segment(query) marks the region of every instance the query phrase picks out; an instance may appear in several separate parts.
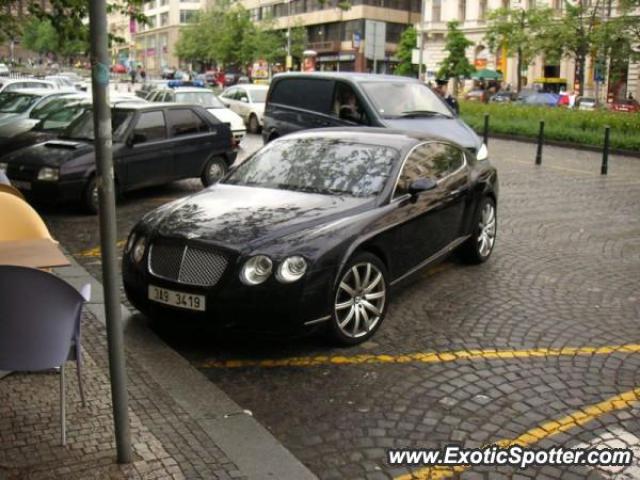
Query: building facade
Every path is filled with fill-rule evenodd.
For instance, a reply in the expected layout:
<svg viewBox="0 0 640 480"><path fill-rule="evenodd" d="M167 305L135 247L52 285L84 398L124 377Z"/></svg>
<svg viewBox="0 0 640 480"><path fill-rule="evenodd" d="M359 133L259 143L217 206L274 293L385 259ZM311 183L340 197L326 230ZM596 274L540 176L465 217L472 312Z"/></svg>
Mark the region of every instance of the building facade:
<svg viewBox="0 0 640 480"><path fill-rule="evenodd" d="M249 11L253 20L257 23L270 17L275 22L275 28L285 30L291 27L305 27L308 41L306 48L317 52L316 65L317 70L374 71L383 73L392 71L397 62L396 53L401 34L409 26L418 23L420 18L420 0L272 0L238 0Z"/></svg>
<svg viewBox="0 0 640 480"><path fill-rule="evenodd" d="M517 81L517 63L515 58L508 58L501 49L490 51L485 39L488 12L498 8L529 8L534 5L540 6L544 4L561 14L564 0L423 0L423 23L418 25L419 36L421 30L423 37L423 70L427 79L435 79L441 61L446 57L445 46L445 39L447 31L447 22L457 19L460 23L460 28L468 39L473 42L473 46L469 47L466 54L470 62L479 69L499 70L503 75L503 82L515 88ZM587 57L584 91L585 96L596 96L605 101L608 93L615 91L615 95L622 97L632 93L635 98L640 97L640 63L629 61L624 72L618 72L616 84L610 83L607 78L597 78L594 59ZM563 58L557 63L547 62L543 56L539 56L522 72L525 86L531 86L535 83L540 83L543 79L561 82L566 82L566 88L570 91L574 89L576 80L575 63L572 58ZM418 36L417 48L413 53L413 63L418 64L420 40Z"/></svg>
<svg viewBox="0 0 640 480"><path fill-rule="evenodd" d="M131 24L131 20L127 16L116 13L110 15L108 20L110 32L126 40L123 44L114 45L112 54L115 62L126 64L127 61L142 65L147 72L153 75L160 74L163 68L179 67L180 61L175 52L175 45L179 37L180 28L196 20L198 12L207 8L211 0L148 0L143 5L143 12L147 18L148 24Z"/></svg>

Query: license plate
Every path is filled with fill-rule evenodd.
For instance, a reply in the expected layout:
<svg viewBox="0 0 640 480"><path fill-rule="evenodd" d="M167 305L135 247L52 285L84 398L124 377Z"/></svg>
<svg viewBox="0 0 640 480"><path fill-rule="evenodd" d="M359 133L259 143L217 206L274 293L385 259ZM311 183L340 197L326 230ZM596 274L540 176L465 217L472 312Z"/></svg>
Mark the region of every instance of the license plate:
<svg viewBox="0 0 640 480"><path fill-rule="evenodd" d="M12 185L20 190L31 190L31 183L27 181L11 180Z"/></svg>
<svg viewBox="0 0 640 480"><path fill-rule="evenodd" d="M148 298L153 301L164 304L186 309L200 311L205 311L206 303L206 298L202 295L198 295L166 289L151 285L149 285L148 294Z"/></svg>

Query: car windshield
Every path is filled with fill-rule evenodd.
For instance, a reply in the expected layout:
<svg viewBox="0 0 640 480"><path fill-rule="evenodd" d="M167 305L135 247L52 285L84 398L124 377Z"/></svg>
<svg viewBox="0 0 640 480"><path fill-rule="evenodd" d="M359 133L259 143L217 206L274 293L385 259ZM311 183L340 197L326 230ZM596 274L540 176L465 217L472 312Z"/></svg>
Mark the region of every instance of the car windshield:
<svg viewBox="0 0 640 480"><path fill-rule="evenodd" d="M68 104L77 101L77 98L70 97L68 98L52 95L44 100L34 107L29 116L31 118L40 120L46 117L52 113L63 108Z"/></svg>
<svg viewBox="0 0 640 480"><path fill-rule="evenodd" d="M90 108L90 104L86 103L77 103L64 106L50 113L41 119L34 129L40 131L61 131L69 125L74 120Z"/></svg>
<svg viewBox="0 0 640 480"><path fill-rule="evenodd" d="M254 103L265 103L266 99L267 89L262 90L256 89L255 90L251 90L249 91L251 98Z"/></svg>
<svg viewBox="0 0 640 480"><path fill-rule="evenodd" d="M399 118L405 116L415 116L419 114L426 116L435 115L452 117L451 112L440 98L425 85L418 83L386 81L362 82L362 87L378 112L384 118Z"/></svg>
<svg viewBox="0 0 640 480"><path fill-rule="evenodd" d="M94 130L92 110L88 109L81 115L74 120L64 131L60 138L72 140L85 140L94 141ZM135 112L124 110L112 110L111 115L113 140L118 140L126 130Z"/></svg>
<svg viewBox="0 0 640 480"><path fill-rule="evenodd" d="M5 113L21 113L25 112L37 102L41 97L37 95L15 92L5 92L0 94L0 112Z"/></svg>
<svg viewBox="0 0 640 480"><path fill-rule="evenodd" d="M176 92L176 101L181 103L185 103L199 105L206 108L224 108L224 106L216 96L211 92Z"/></svg>
<svg viewBox="0 0 640 480"><path fill-rule="evenodd" d="M240 166L223 182L229 184L298 191L330 195L347 195L357 197L374 196L382 190L390 175L394 163L400 154L397 150L384 146L358 143L334 139L303 138L299 139L282 140L269 144Z"/></svg>

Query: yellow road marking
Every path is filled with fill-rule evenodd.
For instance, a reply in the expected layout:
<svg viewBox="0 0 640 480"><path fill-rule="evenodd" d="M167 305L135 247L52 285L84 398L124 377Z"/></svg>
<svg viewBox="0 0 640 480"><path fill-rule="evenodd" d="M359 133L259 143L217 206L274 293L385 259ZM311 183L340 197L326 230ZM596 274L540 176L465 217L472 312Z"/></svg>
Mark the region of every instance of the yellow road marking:
<svg viewBox="0 0 640 480"><path fill-rule="evenodd" d="M76 254L76 256L89 257L99 257L101 254L101 250L100 246L98 246L93 248L82 251ZM121 247L125 245L126 240L121 240L116 243L116 247Z"/></svg>
<svg viewBox="0 0 640 480"><path fill-rule="evenodd" d="M504 448L516 445L526 447L557 434L586 424L607 413L627 408L634 402L640 401L640 388L637 388L609 398L596 404L579 409L564 417L544 423L513 439L504 439L491 444ZM449 478L466 470L468 466L461 465L450 467L441 466L427 467L395 478L394 480L437 480Z"/></svg>
<svg viewBox="0 0 640 480"><path fill-rule="evenodd" d="M328 365L377 364L435 363L448 362L460 360L484 360L541 357L573 356L578 355L599 355L617 353L640 353L640 343L614 346L546 348L515 350L467 350L437 353L436 352L411 353L400 355L370 354L362 354L350 356L333 355L302 357L292 357L277 359L249 360L211 360L200 363L197 367L202 368L283 367L308 367Z"/></svg>

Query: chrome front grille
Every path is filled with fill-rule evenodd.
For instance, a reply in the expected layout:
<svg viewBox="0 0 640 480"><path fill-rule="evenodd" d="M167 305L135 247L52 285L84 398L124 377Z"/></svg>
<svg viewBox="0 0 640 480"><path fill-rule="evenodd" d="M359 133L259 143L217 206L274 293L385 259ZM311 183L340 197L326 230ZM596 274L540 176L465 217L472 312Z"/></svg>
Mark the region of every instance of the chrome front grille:
<svg viewBox="0 0 640 480"><path fill-rule="evenodd" d="M148 266L151 274L169 280L189 285L210 287L216 285L226 270L229 260L229 255L219 250L185 245L175 245L156 242L152 244L149 251Z"/></svg>

